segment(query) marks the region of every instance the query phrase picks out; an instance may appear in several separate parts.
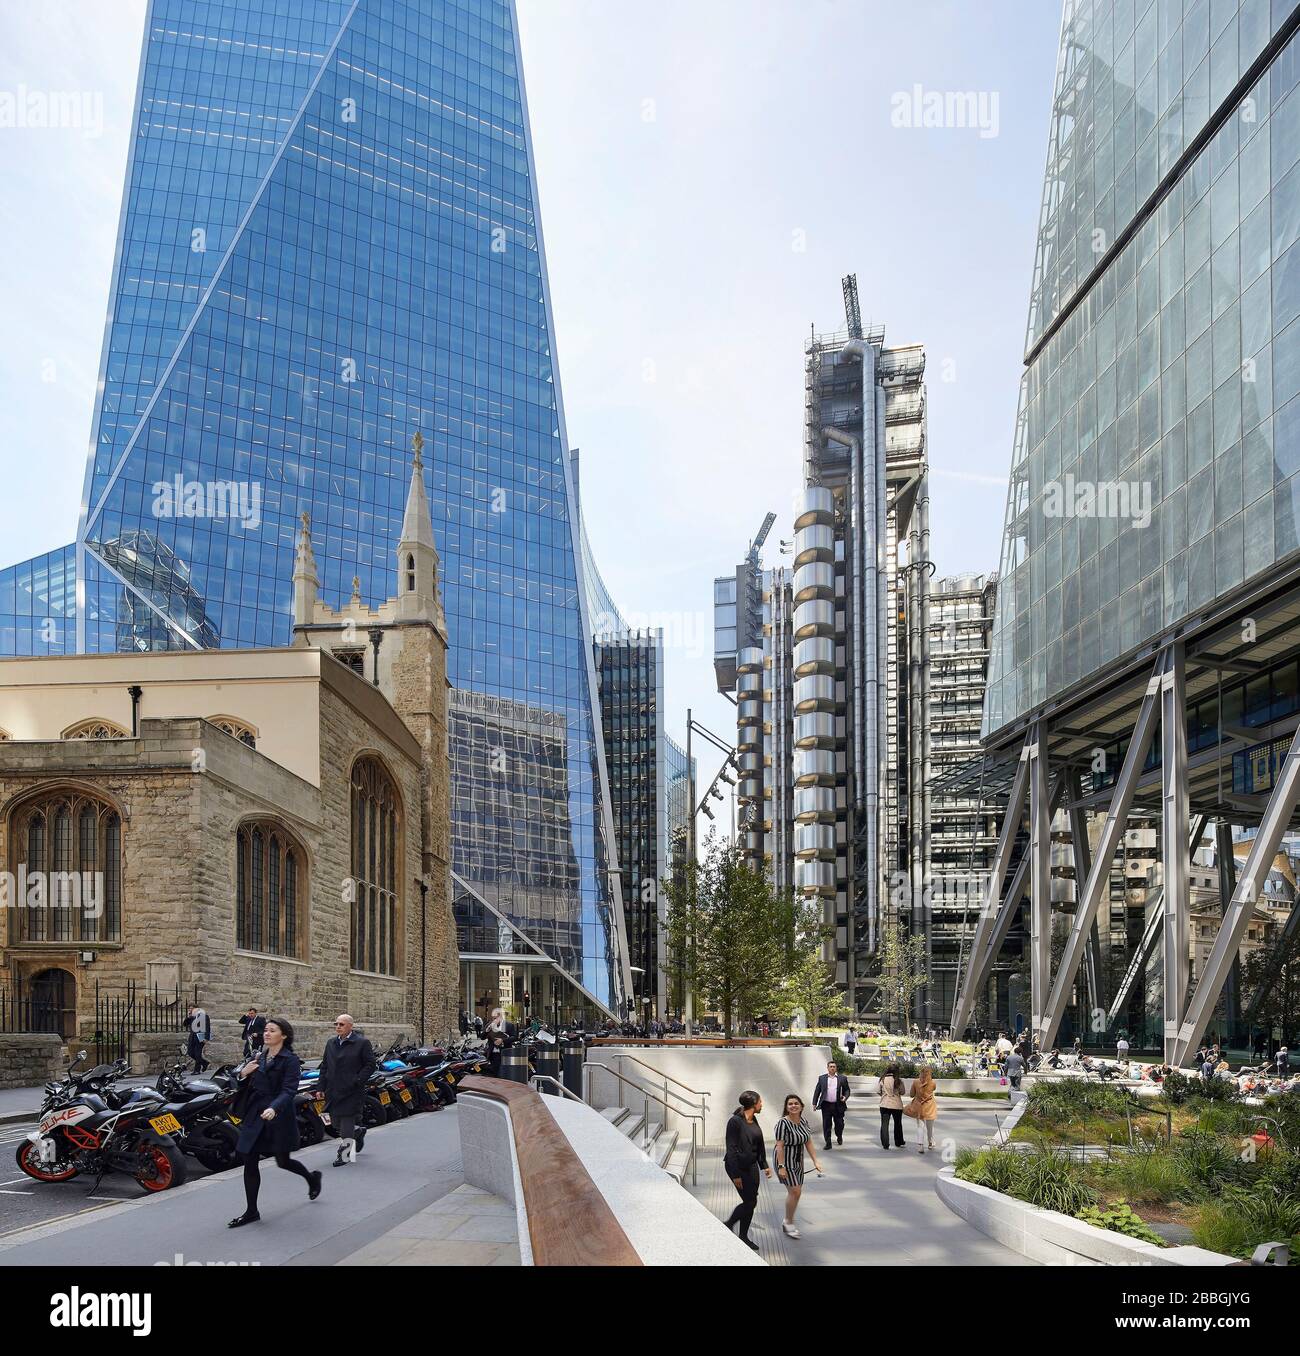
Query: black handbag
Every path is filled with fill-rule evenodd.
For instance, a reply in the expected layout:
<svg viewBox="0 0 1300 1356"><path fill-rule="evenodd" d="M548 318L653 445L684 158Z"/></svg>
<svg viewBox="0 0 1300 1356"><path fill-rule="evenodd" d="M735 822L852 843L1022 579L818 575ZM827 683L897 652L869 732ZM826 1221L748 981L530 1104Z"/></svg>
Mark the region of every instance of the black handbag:
<svg viewBox="0 0 1300 1356"><path fill-rule="evenodd" d="M246 1118L248 1105L251 1098L251 1079L254 1075L250 1075L246 1078L241 1080L241 1085L228 1114L234 1119L242 1122ZM265 1052L260 1052L257 1057L258 1064L260 1070L265 1071Z"/></svg>

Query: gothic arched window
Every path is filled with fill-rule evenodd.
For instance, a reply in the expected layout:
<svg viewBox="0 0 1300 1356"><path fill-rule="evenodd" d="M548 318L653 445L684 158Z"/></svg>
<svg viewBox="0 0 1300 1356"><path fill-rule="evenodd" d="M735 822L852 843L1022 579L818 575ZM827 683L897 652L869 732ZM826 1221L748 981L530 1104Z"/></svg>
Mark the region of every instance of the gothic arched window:
<svg viewBox="0 0 1300 1356"><path fill-rule="evenodd" d="M408 553L406 561L407 578L406 589L407 592L414 592L416 587L416 568L413 554Z"/></svg>
<svg viewBox="0 0 1300 1356"><path fill-rule="evenodd" d="M61 735L61 739L106 739L130 737L128 731L115 723L102 718L90 718L76 723L63 731Z"/></svg>
<svg viewBox="0 0 1300 1356"><path fill-rule="evenodd" d="M256 748L256 730L245 722L236 717L225 715L214 715L207 718L209 722L226 733L239 740L250 748Z"/></svg>
<svg viewBox="0 0 1300 1356"><path fill-rule="evenodd" d="M392 777L377 757L360 757L353 768L351 783L351 866L352 880L351 927L351 968L381 974L397 975L400 958L398 931L400 922L399 863L402 829L400 799Z"/></svg>
<svg viewBox="0 0 1300 1356"><path fill-rule="evenodd" d="M13 901L24 941L64 943L121 940L122 825L117 809L87 791L61 790L25 801L11 815L9 842L13 889L23 897Z"/></svg>
<svg viewBox="0 0 1300 1356"><path fill-rule="evenodd" d="M306 856L301 846L284 827L272 821L248 821L237 829L236 896L236 944L240 949L296 959L305 959L307 892Z"/></svg>

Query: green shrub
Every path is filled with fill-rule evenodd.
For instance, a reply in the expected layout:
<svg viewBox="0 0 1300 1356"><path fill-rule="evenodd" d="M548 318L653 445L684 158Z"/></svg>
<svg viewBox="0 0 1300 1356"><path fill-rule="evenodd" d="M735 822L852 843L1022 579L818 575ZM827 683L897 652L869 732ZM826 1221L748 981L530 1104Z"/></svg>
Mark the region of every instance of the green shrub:
<svg viewBox="0 0 1300 1356"><path fill-rule="evenodd" d="M1164 1247L1164 1239L1141 1220L1127 1201L1121 1198L1106 1206L1086 1206L1078 1212L1077 1216L1081 1221L1122 1234L1128 1237Z"/></svg>
<svg viewBox="0 0 1300 1356"><path fill-rule="evenodd" d="M1064 1154L1048 1152L1021 1155L1022 1167L1014 1176L1009 1194L1037 1207L1069 1215L1077 1215L1080 1210L1097 1202L1097 1193L1086 1181L1080 1164Z"/></svg>
<svg viewBox="0 0 1300 1356"><path fill-rule="evenodd" d="M1200 1079L1194 1079L1176 1070L1172 1070L1164 1078L1161 1084L1161 1097L1170 1106L1179 1106L1188 1101L1193 1094L1196 1085L1200 1083Z"/></svg>
<svg viewBox="0 0 1300 1356"><path fill-rule="evenodd" d="M1129 1099L1124 1090L1096 1082L1072 1079L1036 1082L1029 1090L1029 1105L1026 1114L1041 1122L1049 1124L1062 1124L1100 1114L1123 1117Z"/></svg>
<svg viewBox="0 0 1300 1356"><path fill-rule="evenodd" d="M1194 1129L1185 1131L1176 1138L1171 1150L1185 1174L1184 1199L1200 1199L1219 1196L1226 1188L1242 1183L1247 1177L1247 1165L1242 1161L1237 1145L1208 1131Z"/></svg>
<svg viewBox="0 0 1300 1356"><path fill-rule="evenodd" d="M1122 1191L1126 1197L1141 1202L1167 1201L1186 1198L1193 1193L1192 1184L1184 1161L1161 1144L1142 1143L1128 1153L1121 1154L1093 1169L1098 1179Z"/></svg>
<svg viewBox="0 0 1300 1356"><path fill-rule="evenodd" d="M961 1179L1006 1194L1010 1194L1021 1170L1023 1155L1003 1148L987 1148L976 1151L964 1165L959 1154L955 1175Z"/></svg>
<svg viewBox="0 0 1300 1356"><path fill-rule="evenodd" d="M1291 1248L1292 1264L1300 1263L1300 1203L1272 1191L1254 1192L1233 1189L1227 1192L1218 1200L1208 1202L1200 1207L1193 1225L1193 1240L1199 1247L1241 1258L1249 1258L1261 1243L1288 1242Z"/></svg>

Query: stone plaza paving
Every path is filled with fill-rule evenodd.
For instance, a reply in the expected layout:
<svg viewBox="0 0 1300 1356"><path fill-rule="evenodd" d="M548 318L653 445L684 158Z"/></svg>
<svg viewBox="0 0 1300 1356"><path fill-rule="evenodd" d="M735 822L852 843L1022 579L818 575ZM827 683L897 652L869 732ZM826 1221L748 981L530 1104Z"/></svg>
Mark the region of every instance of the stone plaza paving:
<svg viewBox="0 0 1300 1356"><path fill-rule="evenodd" d="M950 1165L956 1147L978 1146L990 1138L1009 1111L1009 1103L941 1097L935 1129L936 1151L918 1154L915 1122L902 1118L909 1143L902 1149L881 1150L875 1078L851 1079L854 1090L846 1117L844 1146L822 1151L820 1112L807 1115L826 1174L819 1180L805 1157L805 1188L796 1219L801 1239L787 1238L781 1230L786 1192L775 1176L772 1129L778 1117L770 1112L778 1097L767 1099L762 1123L774 1178L762 1182L751 1235L765 1261L774 1266L872 1265L877 1266L945 1265L1010 1266L1036 1265L967 1224L940 1200L933 1184L939 1169ZM724 1172L722 1150L710 1147L701 1158L696 1196L721 1220L729 1215L739 1197Z"/></svg>

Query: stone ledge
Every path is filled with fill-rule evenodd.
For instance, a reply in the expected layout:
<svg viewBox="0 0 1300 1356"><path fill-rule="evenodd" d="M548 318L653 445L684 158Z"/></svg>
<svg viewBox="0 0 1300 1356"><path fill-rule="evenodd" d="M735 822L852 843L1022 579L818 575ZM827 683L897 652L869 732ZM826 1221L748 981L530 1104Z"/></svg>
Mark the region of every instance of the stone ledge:
<svg viewBox="0 0 1300 1356"><path fill-rule="evenodd" d="M1043 1210L980 1185L959 1180L951 1167L942 1169L936 1180L936 1192L948 1207L975 1228L1031 1260L1048 1265L1149 1266L1220 1266L1241 1265L1238 1259L1191 1246L1163 1248L1055 1212Z"/></svg>

